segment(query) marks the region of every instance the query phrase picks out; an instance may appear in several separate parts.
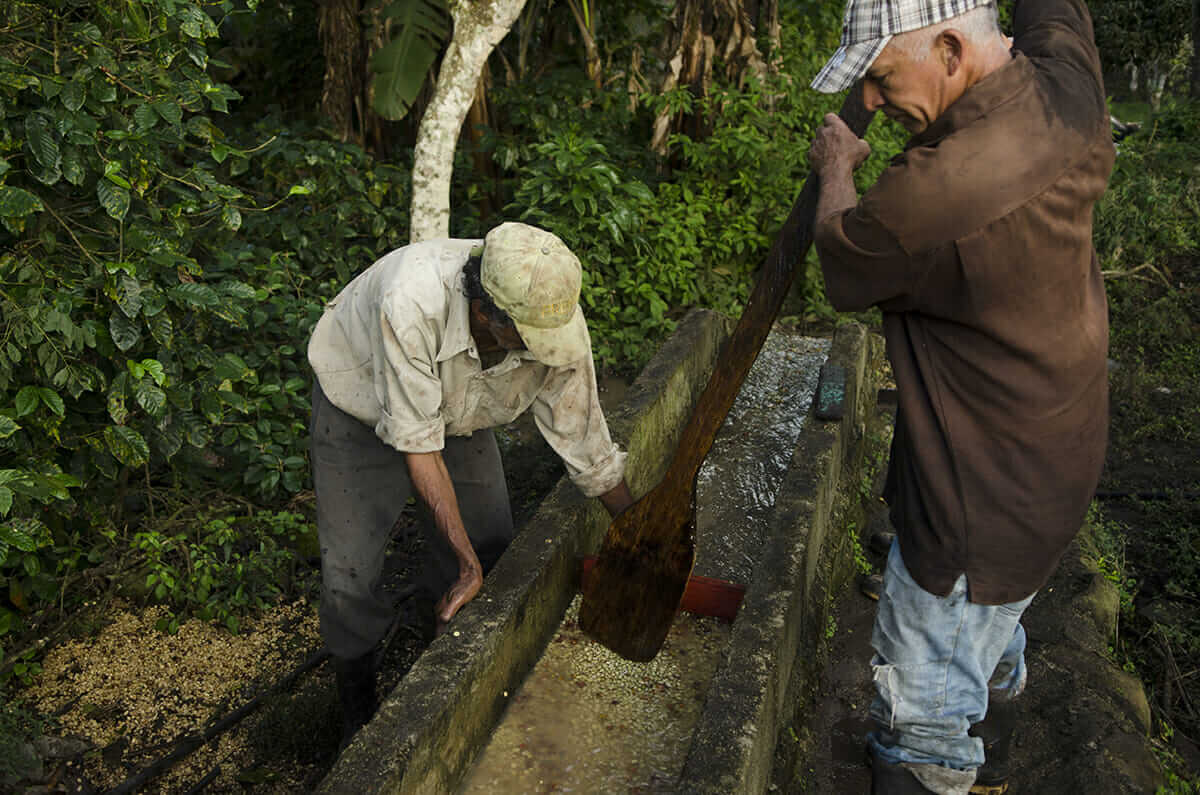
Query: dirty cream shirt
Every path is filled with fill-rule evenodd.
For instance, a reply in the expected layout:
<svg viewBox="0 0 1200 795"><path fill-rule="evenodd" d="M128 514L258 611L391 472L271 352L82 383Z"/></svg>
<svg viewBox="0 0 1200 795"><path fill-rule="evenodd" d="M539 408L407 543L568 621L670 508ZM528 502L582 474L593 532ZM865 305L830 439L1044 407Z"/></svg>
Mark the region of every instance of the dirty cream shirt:
<svg viewBox="0 0 1200 795"><path fill-rule="evenodd" d="M900 403L888 476L887 495L906 567L924 590L944 596L965 572L972 602L1001 605L1027 597L1045 583L1084 519L1104 462L1108 424L1106 295L1092 241L1092 209L1106 186L1115 158L1099 62L1087 9L1082 0L1021 0L1015 5L1013 59L972 87L924 131L914 136L856 207L818 222L815 237L831 303L844 311L879 305Z"/></svg>
<svg viewBox="0 0 1200 795"><path fill-rule="evenodd" d="M391 252L353 280L328 304L310 339L307 356L324 393L335 406L374 428L381 441L402 452L431 452L443 449L445 435L461 436L510 422L531 407L537 427L565 464L571 479L587 497L602 494L617 486L623 476L626 456L611 439L600 405L592 357L555 369L539 362L527 351L509 351L501 363L484 370L469 328L468 301L462 287L462 271L471 249L483 241L446 239L413 244Z"/></svg>

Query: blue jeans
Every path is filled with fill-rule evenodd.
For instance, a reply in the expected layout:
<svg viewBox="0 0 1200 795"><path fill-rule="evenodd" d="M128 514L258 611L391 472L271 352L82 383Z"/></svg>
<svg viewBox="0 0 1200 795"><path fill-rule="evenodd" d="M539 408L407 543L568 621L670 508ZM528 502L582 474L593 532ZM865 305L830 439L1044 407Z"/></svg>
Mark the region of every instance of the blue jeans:
<svg viewBox="0 0 1200 795"><path fill-rule="evenodd" d="M872 664L877 695L869 711L878 728L867 740L871 751L885 761L907 767L932 765L971 773L984 762L983 741L968 735L969 726L983 719L989 700L1011 700L1023 690L1026 676L1024 653L1026 638L1018 619L1034 597L1003 605L982 605L969 602L966 575L960 576L949 595L940 598L919 587L904 565L898 542L892 542L872 637L875 653ZM945 792L967 791L950 785Z"/></svg>

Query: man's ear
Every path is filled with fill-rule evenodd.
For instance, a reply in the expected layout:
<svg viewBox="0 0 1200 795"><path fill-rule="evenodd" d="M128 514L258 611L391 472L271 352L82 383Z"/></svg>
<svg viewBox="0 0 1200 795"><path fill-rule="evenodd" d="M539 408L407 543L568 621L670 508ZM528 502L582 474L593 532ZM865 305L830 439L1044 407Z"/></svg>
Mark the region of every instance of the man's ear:
<svg viewBox="0 0 1200 795"><path fill-rule="evenodd" d="M965 39L962 33L955 29L951 28L940 33L936 43L936 48L945 68L946 76L954 77L962 66L965 47Z"/></svg>

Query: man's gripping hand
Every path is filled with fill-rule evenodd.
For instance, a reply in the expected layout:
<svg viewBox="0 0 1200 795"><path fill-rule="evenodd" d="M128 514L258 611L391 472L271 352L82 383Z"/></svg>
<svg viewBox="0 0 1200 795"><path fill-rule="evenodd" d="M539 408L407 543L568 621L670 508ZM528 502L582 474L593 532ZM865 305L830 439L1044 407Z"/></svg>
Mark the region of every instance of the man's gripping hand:
<svg viewBox="0 0 1200 795"><path fill-rule="evenodd" d="M824 180L830 175L849 176L870 156L871 148L867 142L855 135L837 114L830 113L825 116L822 125L817 131L808 154L810 166Z"/></svg>

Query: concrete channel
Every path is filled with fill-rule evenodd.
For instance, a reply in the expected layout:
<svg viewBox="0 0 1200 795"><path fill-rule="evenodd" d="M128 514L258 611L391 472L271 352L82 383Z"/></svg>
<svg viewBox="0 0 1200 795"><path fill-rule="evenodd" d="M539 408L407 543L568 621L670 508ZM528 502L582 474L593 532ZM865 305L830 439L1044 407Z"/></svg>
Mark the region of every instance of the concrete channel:
<svg viewBox="0 0 1200 795"><path fill-rule="evenodd" d="M790 763L786 730L797 720L797 701L819 670L831 600L852 567L852 543L837 515L857 487L866 418L874 405L880 344L858 324L840 326L831 342L773 330L698 479L696 573L744 583L746 593L734 622L681 613L659 657L647 664L628 663L584 637L575 622L581 559L598 548L609 521L598 501L584 499L565 478L548 496L490 575L480 595L426 651L342 755L318 790L329 793L638 792L753 793L766 791L779 767ZM608 418L614 435L630 453L627 477L635 494L644 493L663 475L683 426L715 365L732 323L714 312L689 313ZM817 419L810 404L822 363L830 377L821 392L839 406Z"/></svg>

